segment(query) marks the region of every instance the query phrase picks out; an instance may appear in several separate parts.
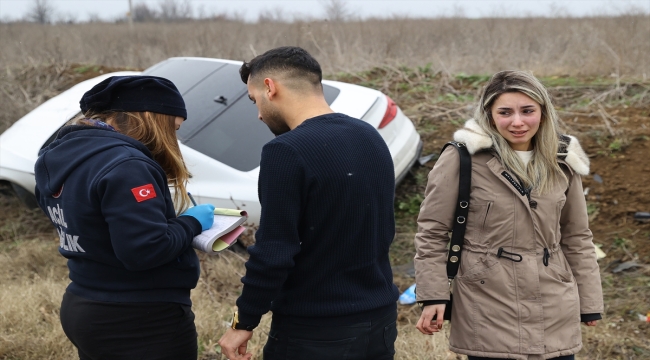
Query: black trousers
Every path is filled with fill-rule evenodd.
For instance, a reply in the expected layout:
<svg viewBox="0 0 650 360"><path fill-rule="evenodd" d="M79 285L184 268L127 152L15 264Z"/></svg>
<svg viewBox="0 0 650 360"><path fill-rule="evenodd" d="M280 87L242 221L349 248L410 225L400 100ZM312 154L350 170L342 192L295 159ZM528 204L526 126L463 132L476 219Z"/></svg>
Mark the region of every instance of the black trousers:
<svg viewBox="0 0 650 360"><path fill-rule="evenodd" d="M268 340L264 348L263 355L263 360L382 360L393 359L395 354L394 345L397 335L396 320L397 314L394 308L372 320L343 326L332 326L320 324L315 319L313 322L299 321L274 316L269 334Z"/></svg>
<svg viewBox="0 0 650 360"><path fill-rule="evenodd" d="M565 355L567 356L562 356L550 359L547 360L573 360L575 359L574 355ZM506 359L496 359L492 358L478 357L468 356L468 360L508 360Z"/></svg>
<svg viewBox="0 0 650 360"><path fill-rule="evenodd" d="M147 360L154 359L197 360L197 335L194 323L194 315L190 306L174 303L114 303L91 301L66 291L63 298L60 315L62 327L66 335L77 348L80 360L138 359Z"/></svg>

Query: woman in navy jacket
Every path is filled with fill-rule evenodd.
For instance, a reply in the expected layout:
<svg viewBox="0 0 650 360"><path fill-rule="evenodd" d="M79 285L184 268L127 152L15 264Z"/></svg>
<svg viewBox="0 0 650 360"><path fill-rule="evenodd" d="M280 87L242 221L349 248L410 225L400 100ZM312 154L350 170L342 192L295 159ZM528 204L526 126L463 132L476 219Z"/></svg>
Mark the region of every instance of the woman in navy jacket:
<svg viewBox="0 0 650 360"><path fill-rule="evenodd" d="M71 282L63 298L60 317L65 334L78 349L80 359L197 359L197 338L189 291L196 286L199 275L199 261L191 245L193 237L212 226L214 206L205 204L190 208L185 188L189 175L178 146L176 132L187 116L184 101L174 84L166 79L148 76L110 77L89 90L80 101L83 116L61 130L55 141L41 151L35 166L37 201L56 227L59 237L61 254L67 258ZM174 188L174 197L170 194L169 186Z"/></svg>

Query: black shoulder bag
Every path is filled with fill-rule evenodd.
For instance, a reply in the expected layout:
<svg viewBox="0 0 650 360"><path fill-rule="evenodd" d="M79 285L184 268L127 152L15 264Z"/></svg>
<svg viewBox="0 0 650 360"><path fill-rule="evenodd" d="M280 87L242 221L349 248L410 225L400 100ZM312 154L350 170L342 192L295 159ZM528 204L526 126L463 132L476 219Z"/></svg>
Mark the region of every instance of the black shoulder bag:
<svg viewBox="0 0 650 360"><path fill-rule="evenodd" d="M459 153L460 159L459 188L455 214L455 219L452 230L452 234L449 246L447 265L447 274L451 292L451 283L457 274L459 267L469 208L471 177L471 157L464 143L452 141L445 144L442 149L441 154L450 145L455 147ZM451 312L453 300L453 294L451 294L449 303L447 305L443 316L444 320L451 320Z"/></svg>

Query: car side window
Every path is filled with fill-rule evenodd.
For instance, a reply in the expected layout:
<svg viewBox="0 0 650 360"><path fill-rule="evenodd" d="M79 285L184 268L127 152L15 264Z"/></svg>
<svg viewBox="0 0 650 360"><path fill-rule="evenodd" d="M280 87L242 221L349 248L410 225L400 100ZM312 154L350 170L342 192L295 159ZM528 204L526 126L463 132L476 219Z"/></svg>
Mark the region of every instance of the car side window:
<svg viewBox="0 0 650 360"><path fill-rule="evenodd" d="M243 94L228 108L189 139L184 144L231 167L241 171L249 171L259 166L262 148L266 143L275 137L265 124L259 120L257 107L249 100L247 94ZM327 102L331 104L339 94L340 90L324 84L324 91Z"/></svg>
<svg viewBox="0 0 650 360"><path fill-rule="evenodd" d="M227 65L223 62L187 59L171 59L155 65L145 70L142 74L162 77L168 79L173 82L183 96L196 85L216 71Z"/></svg>
<svg viewBox="0 0 650 360"><path fill-rule="evenodd" d="M234 104L212 121L184 144L231 167L241 171L249 171L259 166L262 147L275 137L265 124L257 118L258 112L256 106L243 94Z"/></svg>

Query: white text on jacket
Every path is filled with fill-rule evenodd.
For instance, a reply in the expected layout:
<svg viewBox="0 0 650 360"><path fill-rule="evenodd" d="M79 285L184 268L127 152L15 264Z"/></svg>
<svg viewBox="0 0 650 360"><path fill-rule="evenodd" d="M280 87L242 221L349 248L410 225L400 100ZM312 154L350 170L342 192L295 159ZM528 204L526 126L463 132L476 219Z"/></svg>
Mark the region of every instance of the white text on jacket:
<svg viewBox="0 0 650 360"><path fill-rule="evenodd" d="M84 250L78 243L79 236L67 234L65 229L67 229L67 224L64 217L63 209L57 204L56 208L48 206L47 209L51 219L53 223L59 225L57 228L57 232L59 236L60 246L63 249L67 251L80 252L85 252Z"/></svg>

